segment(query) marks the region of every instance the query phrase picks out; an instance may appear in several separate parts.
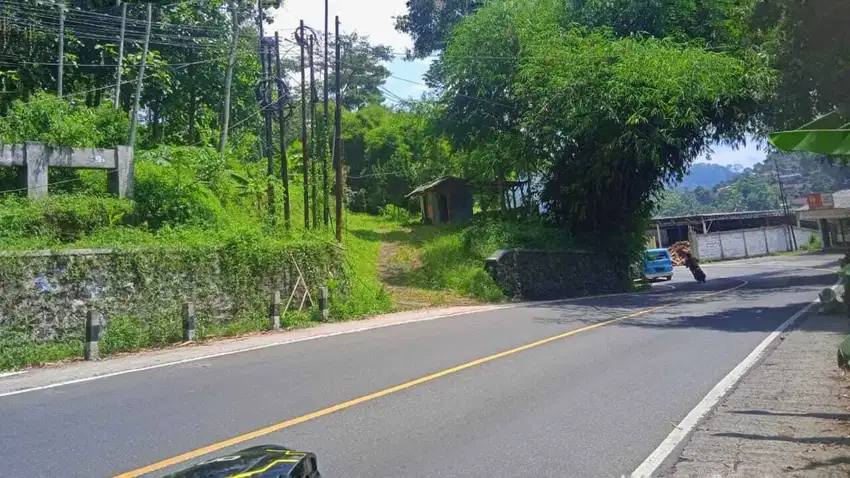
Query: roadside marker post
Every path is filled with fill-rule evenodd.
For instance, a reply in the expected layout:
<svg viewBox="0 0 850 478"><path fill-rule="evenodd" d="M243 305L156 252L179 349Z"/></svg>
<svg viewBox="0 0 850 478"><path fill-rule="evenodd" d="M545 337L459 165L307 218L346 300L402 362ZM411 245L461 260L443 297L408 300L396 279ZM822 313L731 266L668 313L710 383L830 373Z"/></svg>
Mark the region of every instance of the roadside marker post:
<svg viewBox="0 0 850 478"><path fill-rule="evenodd" d="M84 347L84 359L90 361L95 361L99 360L99 340L101 328L101 323L99 314L95 310L90 309L87 314L86 325L86 341Z"/></svg>
<svg viewBox="0 0 850 478"><path fill-rule="evenodd" d="M270 322L272 330L279 330L281 326L280 316L281 302L281 295L280 291L275 291L272 295L269 310Z"/></svg>
<svg viewBox="0 0 850 478"><path fill-rule="evenodd" d="M321 315L321 320L326 323L329 319L329 292L327 286L323 286L320 290L319 306Z"/></svg>
<svg viewBox="0 0 850 478"><path fill-rule="evenodd" d="M193 302L187 302L183 304L183 342L192 342L196 339L195 316L195 308Z"/></svg>

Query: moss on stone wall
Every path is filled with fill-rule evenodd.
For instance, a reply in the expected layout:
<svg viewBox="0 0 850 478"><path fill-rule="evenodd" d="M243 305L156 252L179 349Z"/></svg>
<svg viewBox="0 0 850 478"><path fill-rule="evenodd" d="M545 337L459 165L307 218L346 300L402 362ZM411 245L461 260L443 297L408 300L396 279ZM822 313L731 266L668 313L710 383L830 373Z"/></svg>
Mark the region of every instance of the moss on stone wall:
<svg viewBox="0 0 850 478"><path fill-rule="evenodd" d="M317 241L288 243L268 241L259 244L246 240L234 239L218 247L153 248L130 250L88 250L49 252L0 253L0 370L40 360L20 356L34 346L53 347L58 343L74 349L83 341L86 311L91 307L98 311L106 321L104 335L108 337L113 323L113 333L145 333L146 337L131 337L124 341L141 347L179 341L181 336L181 308L184 301L190 300L195 303L197 328L201 338L215 330L226 330L238 321L248 321L259 329L264 324L269 298L275 290L282 291L284 303L296 282L297 275L292 258L297 262L315 298L319 287L333 281L336 295L344 295L347 290L348 277L341 251L334 245ZM132 349L132 346L116 346L115 349Z"/></svg>

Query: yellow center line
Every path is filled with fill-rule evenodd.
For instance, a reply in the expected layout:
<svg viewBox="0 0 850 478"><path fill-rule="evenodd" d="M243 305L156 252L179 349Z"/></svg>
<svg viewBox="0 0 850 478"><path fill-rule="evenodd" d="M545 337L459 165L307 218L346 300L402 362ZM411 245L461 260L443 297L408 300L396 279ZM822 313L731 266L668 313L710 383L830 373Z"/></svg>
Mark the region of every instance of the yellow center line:
<svg viewBox="0 0 850 478"><path fill-rule="evenodd" d="M149 465L117 475L112 478L129 478L136 477L168 467L254 439L367 402L452 374L553 342L584 332L668 308L688 302L701 300L736 290L747 285L748 281L741 279L742 283L731 288L691 298L684 299L676 302L635 312L627 315L575 329L508 350L481 358L379 391L278 423L241 435L196 449Z"/></svg>

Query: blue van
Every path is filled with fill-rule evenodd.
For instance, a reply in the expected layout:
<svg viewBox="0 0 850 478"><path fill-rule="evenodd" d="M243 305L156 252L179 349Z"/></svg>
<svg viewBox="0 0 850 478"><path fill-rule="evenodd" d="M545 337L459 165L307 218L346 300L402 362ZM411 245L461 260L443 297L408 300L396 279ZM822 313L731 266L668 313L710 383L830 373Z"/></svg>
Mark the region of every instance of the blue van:
<svg viewBox="0 0 850 478"><path fill-rule="evenodd" d="M643 275L646 280L657 280L663 278L668 281L672 279L673 273L673 264L668 249L648 249L645 254L643 268Z"/></svg>

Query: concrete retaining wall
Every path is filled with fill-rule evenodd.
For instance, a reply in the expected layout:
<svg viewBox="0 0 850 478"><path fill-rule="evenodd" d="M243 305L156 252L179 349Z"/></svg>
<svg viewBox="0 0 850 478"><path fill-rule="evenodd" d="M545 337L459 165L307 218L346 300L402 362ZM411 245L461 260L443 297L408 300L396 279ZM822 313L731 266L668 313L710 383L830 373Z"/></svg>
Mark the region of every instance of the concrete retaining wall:
<svg viewBox="0 0 850 478"><path fill-rule="evenodd" d="M789 251L793 249L789 228L784 226L720 232L704 234L691 234L691 243L693 251L700 260L717 261L762 256L775 253ZM807 243L812 235L817 235L818 231L793 227L798 246Z"/></svg>

